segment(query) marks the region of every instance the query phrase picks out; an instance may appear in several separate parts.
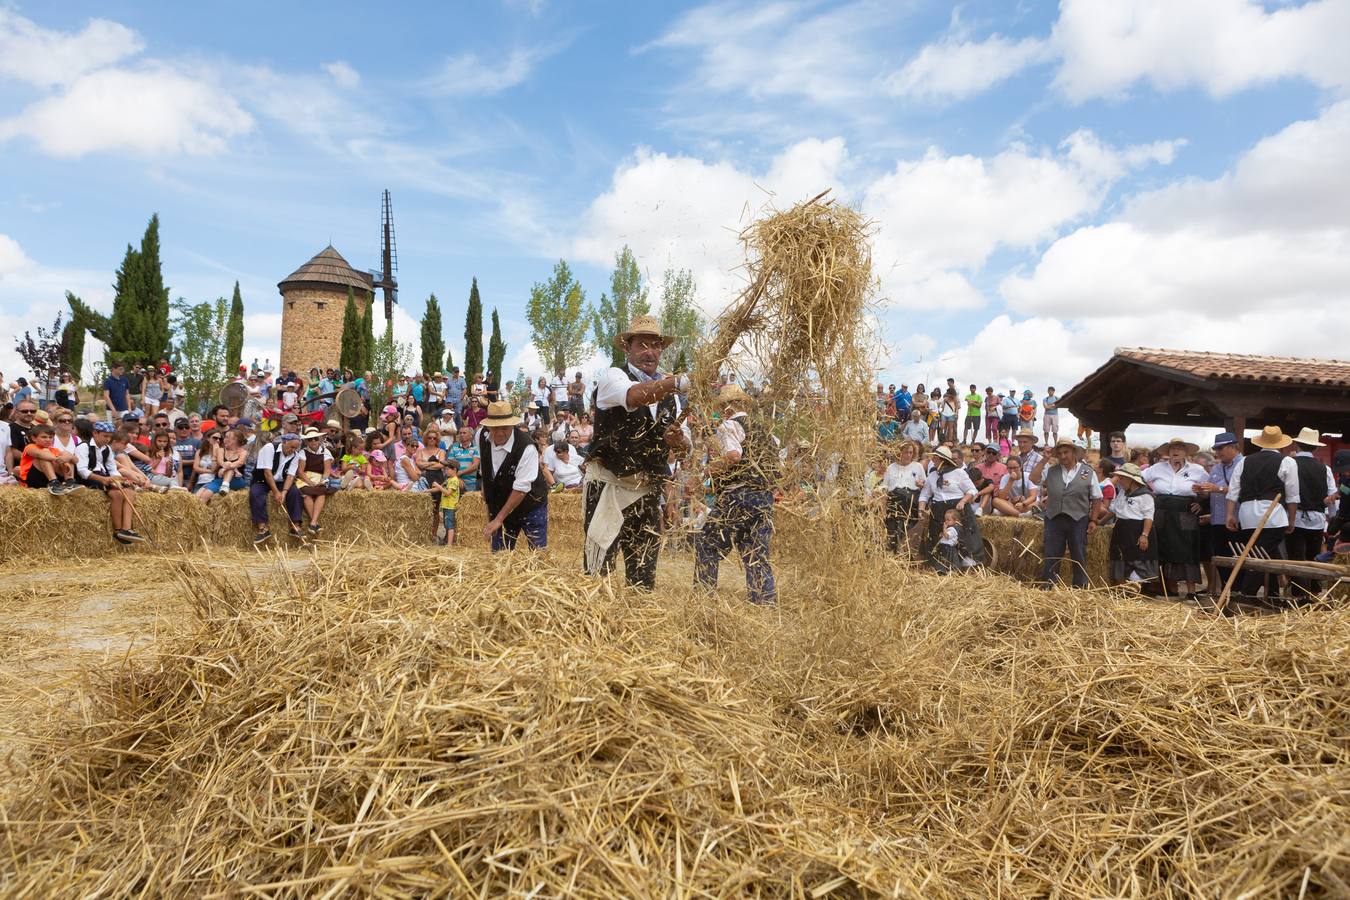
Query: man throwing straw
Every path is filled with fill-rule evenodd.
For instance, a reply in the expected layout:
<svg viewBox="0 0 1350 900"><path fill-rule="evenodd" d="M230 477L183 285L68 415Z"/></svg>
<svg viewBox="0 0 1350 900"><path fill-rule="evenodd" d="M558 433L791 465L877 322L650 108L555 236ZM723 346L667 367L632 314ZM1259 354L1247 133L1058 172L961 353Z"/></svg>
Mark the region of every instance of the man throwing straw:
<svg viewBox="0 0 1350 900"><path fill-rule="evenodd" d="M716 432L718 454L711 459L708 470L717 496L695 546L696 565L695 580L700 585L715 590L721 557L734 546L742 556L750 602L769 606L776 602L776 587L769 559L773 519L773 489L778 473L777 450L769 433L747 415L751 400L739 386L733 383L721 388L718 398L724 409L724 417Z"/></svg>
<svg viewBox="0 0 1350 900"><path fill-rule="evenodd" d="M626 581L631 585L653 590L660 543L660 501L663 482L670 476L669 461L671 450L684 451L689 447L688 431L681 425L679 394L688 390L688 376L663 375L658 371L661 353L674 339L663 334L655 317L636 316L627 329L616 336L615 344L626 353L625 367L611 367L601 375L593 399L595 417L592 450L583 486L584 526L584 572L601 575L611 570L616 551L623 553Z"/></svg>

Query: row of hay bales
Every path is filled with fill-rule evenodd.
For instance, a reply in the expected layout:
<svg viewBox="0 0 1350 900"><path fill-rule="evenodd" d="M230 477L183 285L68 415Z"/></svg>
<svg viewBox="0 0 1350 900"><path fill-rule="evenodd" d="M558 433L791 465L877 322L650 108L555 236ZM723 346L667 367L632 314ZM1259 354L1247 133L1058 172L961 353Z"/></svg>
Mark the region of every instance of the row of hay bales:
<svg viewBox="0 0 1350 900"><path fill-rule="evenodd" d="M0 558L65 556L91 559L110 554L223 547L242 548L250 545L252 533L246 493L236 492L205 505L183 493L145 494L137 496L138 528L150 541L127 548L113 541L108 525L106 500L100 493L88 490L57 498L43 491L0 490L0 520L7 524L0 536ZM357 541L366 544L429 542L433 531L432 502L430 497L390 492L349 491L331 496L321 517L323 541ZM996 569L1024 581L1035 580L1040 568L1043 524L1038 519L982 518L983 535L992 542L997 556ZM582 541L582 514L579 494L569 493L550 496L549 556L578 558ZM835 535L839 522L814 520L786 507L779 513L777 544L782 555L809 559L810 548ZM483 547L484 509L480 493L462 496L458 515L457 542L463 547ZM1109 528L1099 530L1089 541L1088 572L1095 586L1107 583Z"/></svg>
<svg viewBox="0 0 1350 900"><path fill-rule="evenodd" d="M205 505L183 492L137 495L135 528L149 539L144 544L124 546L112 540L106 499L100 492L88 490L57 497L40 490L0 489L0 559L29 558L95 558L116 554L248 547L253 534L246 492L234 492ZM351 491L331 495L321 517L321 542L350 541L377 545L431 541L433 533L433 501L429 496L387 492ZM581 505L577 494L557 494L550 497L550 555L581 553ZM479 493L462 497L457 522L457 542L466 547L483 547L484 508ZM290 541L279 533L285 517L274 506L272 513L277 543Z"/></svg>

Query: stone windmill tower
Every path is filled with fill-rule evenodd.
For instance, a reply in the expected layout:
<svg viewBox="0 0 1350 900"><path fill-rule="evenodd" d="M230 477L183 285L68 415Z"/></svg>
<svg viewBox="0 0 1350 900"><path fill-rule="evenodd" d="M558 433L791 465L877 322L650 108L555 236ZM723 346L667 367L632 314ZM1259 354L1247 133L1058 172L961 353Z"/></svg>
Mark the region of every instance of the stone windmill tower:
<svg viewBox="0 0 1350 900"><path fill-rule="evenodd" d="M352 288L359 313L374 299L374 279L371 274L354 269L336 249L329 245L278 284L282 299L282 334L279 366L282 373L293 370L303 376L312 367L336 367L340 355L343 323L348 287Z"/></svg>

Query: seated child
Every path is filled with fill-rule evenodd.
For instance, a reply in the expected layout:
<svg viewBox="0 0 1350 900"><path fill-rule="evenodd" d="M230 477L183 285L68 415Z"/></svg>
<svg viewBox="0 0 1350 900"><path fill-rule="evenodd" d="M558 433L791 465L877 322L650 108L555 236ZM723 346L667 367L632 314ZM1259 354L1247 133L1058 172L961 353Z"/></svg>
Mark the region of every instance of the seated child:
<svg viewBox="0 0 1350 900"><path fill-rule="evenodd" d="M933 564L938 571L944 574L964 571L975 566L976 562L969 555L965 545L965 530L961 522L961 513L953 507L944 513L942 533L933 556Z"/></svg>
<svg viewBox="0 0 1350 900"><path fill-rule="evenodd" d="M344 441L344 452L340 458L340 483L342 489L373 489L370 474L370 462L364 448L364 442L358 434L352 432L347 435Z"/></svg>
<svg viewBox="0 0 1350 900"><path fill-rule="evenodd" d="M84 487L76 479L76 458L74 453L61 450L53 446L55 439L55 428L46 424L39 424L30 429L27 444L22 452L17 472L18 481L32 488L47 488L52 495L62 495Z"/></svg>
<svg viewBox="0 0 1350 900"><path fill-rule="evenodd" d="M127 430L120 430L114 434L110 443L114 454L118 476L126 486L139 491L151 488L149 477L140 470L129 455L129 448L134 438Z"/></svg>

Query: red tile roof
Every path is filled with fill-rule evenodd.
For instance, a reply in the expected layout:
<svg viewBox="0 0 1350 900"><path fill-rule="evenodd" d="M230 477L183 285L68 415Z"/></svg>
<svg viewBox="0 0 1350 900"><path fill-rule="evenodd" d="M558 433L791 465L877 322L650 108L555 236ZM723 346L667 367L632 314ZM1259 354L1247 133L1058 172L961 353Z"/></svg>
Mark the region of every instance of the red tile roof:
<svg viewBox="0 0 1350 900"><path fill-rule="evenodd" d="M1205 352L1144 348L1116 348L1114 357L1169 369L1197 378L1230 382L1300 385L1350 388L1350 361Z"/></svg>

